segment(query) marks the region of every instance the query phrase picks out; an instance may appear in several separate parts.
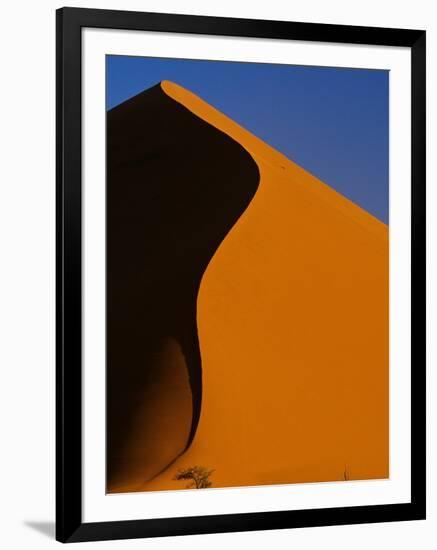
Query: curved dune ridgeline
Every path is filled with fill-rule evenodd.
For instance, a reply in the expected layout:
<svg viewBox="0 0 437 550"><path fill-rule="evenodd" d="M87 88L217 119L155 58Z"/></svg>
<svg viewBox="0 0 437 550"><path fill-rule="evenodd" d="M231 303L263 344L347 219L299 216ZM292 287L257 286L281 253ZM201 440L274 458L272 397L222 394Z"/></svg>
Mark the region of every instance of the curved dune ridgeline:
<svg viewBox="0 0 437 550"><path fill-rule="evenodd" d="M198 424L202 399L202 369L197 331L196 310L200 282L207 266L222 241L253 198L259 183L259 168L246 150L229 135L220 131L170 97L157 85L109 111L107 118L107 492L141 490L142 485L159 474L173 476L166 468L191 445Z"/></svg>
<svg viewBox="0 0 437 550"><path fill-rule="evenodd" d="M203 378L202 408L196 434L189 448L165 471L142 484L139 490L184 489L184 483L172 480L176 469L199 465L213 469L212 487L384 478L389 475L388 257L388 227L188 91L170 82L160 85L167 96L239 143L250 153L260 171L259 187L249 205L218 247L203 275L197 301L197 319ZM234 185L239 186L245 181L239 173ZM219 185L226 186L229 182L224 178Z"/></svg>

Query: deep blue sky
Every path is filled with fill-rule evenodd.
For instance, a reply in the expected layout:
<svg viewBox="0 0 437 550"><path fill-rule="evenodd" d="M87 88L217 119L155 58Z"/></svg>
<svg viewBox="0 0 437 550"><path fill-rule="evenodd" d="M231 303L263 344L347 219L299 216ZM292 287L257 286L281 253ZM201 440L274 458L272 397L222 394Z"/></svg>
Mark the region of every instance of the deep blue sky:
<svg viewBox="0 0 437 550"><path fill-rule="evenodd" d="M107 56L107 109L111 108L163 80L171 80L189 89L348 198L384 222L388 224L388 95L389 77L386 71L231 62L114 56Z"/></svg>

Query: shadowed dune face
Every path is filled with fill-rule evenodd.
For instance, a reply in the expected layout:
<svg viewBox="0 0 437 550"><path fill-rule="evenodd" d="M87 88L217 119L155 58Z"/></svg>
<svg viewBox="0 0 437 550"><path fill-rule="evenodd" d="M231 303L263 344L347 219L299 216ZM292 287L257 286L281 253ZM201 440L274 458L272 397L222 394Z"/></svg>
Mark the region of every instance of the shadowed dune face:
<svg viewBox="0 0 437 550"><path fill-rule="evenodd" d="M131 399L135 399L134 404L126 408L130 416L123 416L126 423L123 433L122 451L116 455L117 467L113 469L109 486L110 490L128 490L137 486L140 481L148 480L172 462L185 448L189 439L193 415L192 396L187 365L179 343L173 338L168 337L155 341L155 350L149 353L146 376L142 376L142 383L131 392Z"/></svg>
<svg viewBox="0 0 437 550"><path fill-rule="evenodd" d="M249 204L258 187L259 173L257 165L243 147L228 135L207 123L167 95L159 85L108 111L107 118L107 492L136 490L163 470L189 446L195 434L201 410L202 372L196 320L196 303L201 278L217 248Z"/></svg>

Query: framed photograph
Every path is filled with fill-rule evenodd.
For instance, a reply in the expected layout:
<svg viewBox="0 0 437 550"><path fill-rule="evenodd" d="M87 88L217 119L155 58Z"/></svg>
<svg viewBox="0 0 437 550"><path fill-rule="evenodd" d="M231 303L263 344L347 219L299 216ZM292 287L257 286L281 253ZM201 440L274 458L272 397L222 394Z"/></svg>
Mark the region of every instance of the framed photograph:
<svg viewBox="0 0 437 550"><path fill-rule="evenodd" d="M68 542L423 519L425 515L425 31L84 9L64 8L57 11L57 540Z"/></svg>

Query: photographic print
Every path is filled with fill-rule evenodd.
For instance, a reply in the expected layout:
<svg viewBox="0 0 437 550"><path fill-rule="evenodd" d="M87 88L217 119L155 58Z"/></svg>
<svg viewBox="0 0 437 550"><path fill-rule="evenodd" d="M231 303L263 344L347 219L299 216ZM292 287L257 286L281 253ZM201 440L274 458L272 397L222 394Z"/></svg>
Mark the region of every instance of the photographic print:
<svg viewBox="0 0 437 550"><path fill-rule="evenodd" d="M389 71L382 70L106 55L106 332L106 489L108 493L144 492L384 479L389 477Z"/></svg>
<svg viewBox="0 0 437 550"><path fill-rule="evenodd" d="M56 498L56 539L71 542L231 532L424 519L426 515L425 290L425 124L426 32L421 30L73 8L57 9L57 113Z"/></svg>

